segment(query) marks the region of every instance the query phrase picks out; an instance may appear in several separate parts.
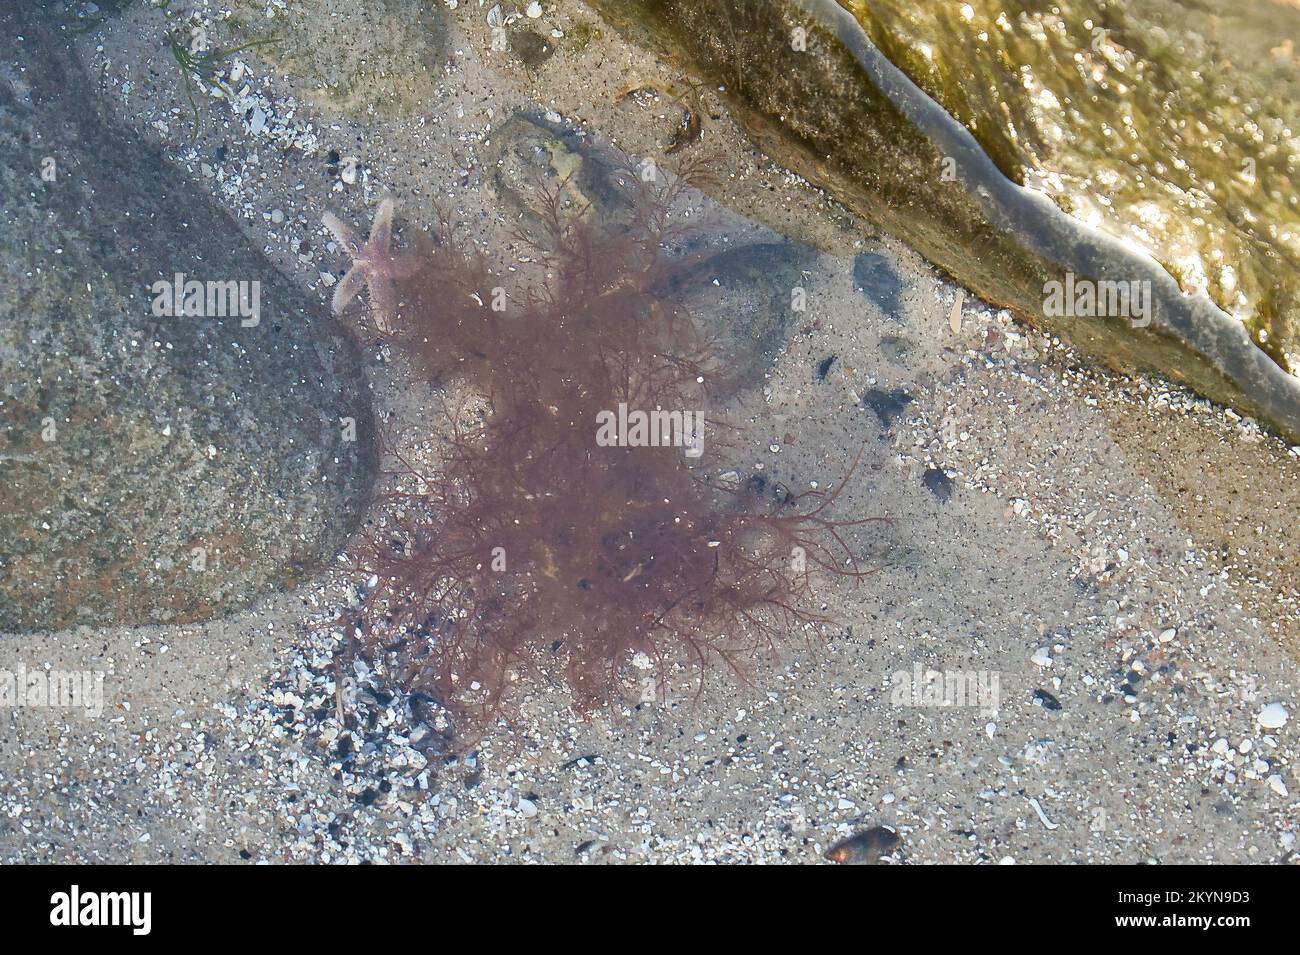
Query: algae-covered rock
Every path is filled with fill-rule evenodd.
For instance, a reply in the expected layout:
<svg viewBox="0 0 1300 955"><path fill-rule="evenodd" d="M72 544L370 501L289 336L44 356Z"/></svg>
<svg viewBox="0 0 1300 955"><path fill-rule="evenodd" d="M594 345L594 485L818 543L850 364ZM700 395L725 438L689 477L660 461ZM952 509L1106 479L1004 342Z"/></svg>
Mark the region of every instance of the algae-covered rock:
<svg viewBox="0 0 1300 955"><path fill-rule="evenodd" d="M1246 328L1202 295L1186 296L1170 274L1130 247L1079 223L1047 200L1011 181L1000 171L973 136L882 55L849 12L826 0L598 0L595 5L629 35L682 61L724 90L736 116L764 152L835 194L854 211L902 239L987 300L1007 307L1114 365L1155 370L1262 419L1289 437L1300 440L1300 384L1254 344ZM1151 304L1145 316L1114 309L1054 309L1051 282L1073 288L1141 288Z"/></svg>
<svg viewBox="0 0 1300 955"><path fill-rule="evenodd" d="M680 302L704 325L714 344L715 357L727 371L726 382L714 396L724 401L739 390L757 385L772 365L796 314L797 290L802 286L804 270L811 268L817 257L813 250L794 241L752 242L716 251L702 244L703 234L687 234L679 268L670 271L654 290L661 298ZM626 180L640 173L632 158L597 146L572 129L521 112L506 119L492 135L492 186L502 206L535 243L546 245L543 188L558 194L560 215L591 218L602 230L617 231L632 226L636 212Z"/></svg>
<svg viewBox="0 0 1300 955"><path fill-rule="evenodd" d="M631 167L613 152L600 150L577 132L523 111L508 116L493 132L487 158L492 171L491 186L503 209L517 220L534 241L545 243L546 198L543 189L557 192L559 214L567 217L592 216L605 228L625 228L633 221L634 206L625 181Z"/></svg>
<svg viewBox="0 0 1300 955"><path fill-rule="evenodd" d="M1300 65L1291 40L1300 34L1300 9L1289 3L1244 4L1230 0L1132 0L1119 4L1098 0L1038 0L1009 6L1000 0L973 0L959 5L891 0L844 0L878 47L967 128L1006 176L1041 190L1070 215L1144 248L1190 292L1205 291L1218 306L1245 324L1260 347L1293 372L1300 372L1300 216L1295 201L1296 169L1300 162Z"/></svg>
<svg viewBox="0 0 1300 955"><path fill-rule="evenodd" d="M0 348L0 631L203 619L297 582L337 553L357 520L375 467L368 396L355 344L342 327L250 246L234 222L144 145L102 119L80 63L42 16L5 7L0 21ZM177 274L219 290L210 300L205 286L200 315L166 315ZM223 296L242 282L245 296Z"/></svg>

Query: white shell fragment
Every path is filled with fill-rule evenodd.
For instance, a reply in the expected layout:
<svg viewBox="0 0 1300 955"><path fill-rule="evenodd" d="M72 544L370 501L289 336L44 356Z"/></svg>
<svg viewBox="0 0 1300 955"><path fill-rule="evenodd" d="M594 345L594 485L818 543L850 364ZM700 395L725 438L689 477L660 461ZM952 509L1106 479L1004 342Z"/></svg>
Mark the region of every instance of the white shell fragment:
<svg viewBox="0 0 1300 955"><path fill-rule="evenodd" d="M1282 727L1288 722L1289 714L1286 708L1279 701L1267 705L1261 711L1258 718L1259 725L1266 729L1277 729Z"/></svg>

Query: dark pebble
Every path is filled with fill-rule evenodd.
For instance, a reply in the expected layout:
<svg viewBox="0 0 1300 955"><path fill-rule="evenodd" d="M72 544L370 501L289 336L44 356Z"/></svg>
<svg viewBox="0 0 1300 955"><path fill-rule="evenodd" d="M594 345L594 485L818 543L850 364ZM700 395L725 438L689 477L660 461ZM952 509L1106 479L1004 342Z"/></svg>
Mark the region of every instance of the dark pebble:
<svg viewBox="0 0 1300 955"><path fill-rule="evenodd" d="M862 397L863 404L875 413L883 426L888 429L911 402L913 398L907 392L897 389L888 392L876 389L871 389L864 393Z"/></svg>
<svg viewBox="0 0 1300 955"><path fill-rule="evenodd" d="M1036 689L1034 695L1034 703L1048 710L1060 710L1062 705L1058 699L1052 694L1042 689Z"/></svg>
<svg viewBox="0 0 1300 955"><path fill-rule="evenodd" d="M931 467L926 470L922 478L923 485L930 490L940 503L945 503L950 500L953 492L953 483L944 470L940 468Z"/></svg>
<svg viewBox="0 0 1300 955"><path fill-rule="evenodd" d="M531 31L520 31L511 35L508 42L511 52L529 68L535 68L543 63L553 55L554 47L550 42L538 34Z"/></svg>
<svg viewBox="0 0 1300 955"><path fill-rule="evenodd" d="M881 856L888 855L900 842L897 832L891 828L884 826L877 826L858 833L838 843L826 852L825 856L828 860L842 864L878 864Z"/></svg>

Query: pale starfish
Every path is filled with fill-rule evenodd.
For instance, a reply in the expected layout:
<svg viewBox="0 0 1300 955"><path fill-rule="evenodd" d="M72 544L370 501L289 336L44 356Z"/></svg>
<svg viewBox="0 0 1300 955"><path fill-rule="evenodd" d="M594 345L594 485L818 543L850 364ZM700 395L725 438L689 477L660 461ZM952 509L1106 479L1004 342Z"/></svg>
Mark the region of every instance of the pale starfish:
<svg viewBox="0 0 1300 955"><path fill-rule="evenodd" d="M331 212L323 214L322 222L349 254L352 261L351 267L336 286L332 301L333 312L340 315L364 284L367 288L372 316L379 331L389 332L395 312L396 302L392 283L394 279L407 277L414 272L416 264L414 257L408 254L393 256L391 245L394 203L391 197L385 197L379 204L367 241L363 243L355 232Z"/></svg>

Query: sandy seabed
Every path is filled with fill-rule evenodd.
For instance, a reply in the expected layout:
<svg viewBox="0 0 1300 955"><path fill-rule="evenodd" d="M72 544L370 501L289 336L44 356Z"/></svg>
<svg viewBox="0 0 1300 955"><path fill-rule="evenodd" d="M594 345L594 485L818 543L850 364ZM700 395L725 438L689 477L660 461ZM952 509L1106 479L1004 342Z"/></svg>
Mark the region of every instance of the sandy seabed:
<svg viewBox="0 0 1300 955"><path fill-rule="evenodd" d="M447 760L400 694L358 659L342 671L347 728L337 721L336 636L318 625L347 600L349 581L325 579L206 625L73 630L5 639L0 666L103 671L104 712L97 718L49 707L16 707L0 716L0 860L149 862L818 861L840 840L874 830L866 856L891 862L1272 862L1296 860L1298 623L1295 559L1298 453L1256 427L1169 384L1090 368L1080 356L957 288L905 247L854 219L826 195L764 159L704 91L710 107L699 148L717 157L720 186L693 208L712 243L798 238L821 251L805 279L816 307L792 327L765 378L731 414L750 459L736 465L797 487L834 484L862 447L862 462L838 503L844 516L889 516L855 540L880 569L864 583L824 581L816 594L839 625L792 635L774 659L755 659L741 680L718 672L698 691L683 681L580 718L559 685L531 683L472 753ZM338 110L249 50L236 65L257 106L204 97L196 140L182 84L159 44L161 13L134 10L76 41L112 112L212 194L306 295L326 301L348 261L318 223L325 209L361 227L388 193L408 223L432 222L434 204L454 211L473 240L501 251L510 222L493 187L493 133L515 112L532 110L634 156L661 155L680 113L668 95L618 98L629 85L681 83L670 67L626 44L579 4L563 0L533 25L557 50L535 69L492 47L485 11L465 2L449 12L448 63L432 77L433 98L412 109ZM412 383L355 306L380 419L417 421L433 398ZM970 676L995 696L944 707L899 687L931 672ZM884 309L854 277L854 255L875 255L900 281L897 308ZM870 391L909 397L896 414L862 403ZM358 160L348 176L326 172L329 151ZM215 33L223 29L220 4L198 4Z"/></svg>

